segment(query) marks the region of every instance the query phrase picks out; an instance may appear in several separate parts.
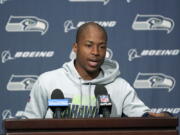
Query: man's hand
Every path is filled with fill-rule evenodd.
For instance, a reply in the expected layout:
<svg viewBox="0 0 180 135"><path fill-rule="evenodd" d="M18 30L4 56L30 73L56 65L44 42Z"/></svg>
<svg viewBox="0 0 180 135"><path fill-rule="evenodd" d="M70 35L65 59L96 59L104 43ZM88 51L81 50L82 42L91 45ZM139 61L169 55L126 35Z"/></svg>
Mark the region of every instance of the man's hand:
<svg viewBox="0 0 180 135"><path fill-rule="evenodd" d="M171 117L172 115L171 114L167 112L163 112L159 113L148 112L150 118L151 117Z"/></svg>

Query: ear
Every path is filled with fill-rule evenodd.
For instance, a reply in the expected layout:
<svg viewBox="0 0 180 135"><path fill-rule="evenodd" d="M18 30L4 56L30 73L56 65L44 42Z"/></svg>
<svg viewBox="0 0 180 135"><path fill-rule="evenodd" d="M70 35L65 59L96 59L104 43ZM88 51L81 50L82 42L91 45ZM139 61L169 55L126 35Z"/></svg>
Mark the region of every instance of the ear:
<svg viewBox="0 0 180 135"><path fill-rule="evenodd" d="M75 53L77 53L77 49L78 47L77 43L74 43L73 46L73 48L72 48Z"/></svg>

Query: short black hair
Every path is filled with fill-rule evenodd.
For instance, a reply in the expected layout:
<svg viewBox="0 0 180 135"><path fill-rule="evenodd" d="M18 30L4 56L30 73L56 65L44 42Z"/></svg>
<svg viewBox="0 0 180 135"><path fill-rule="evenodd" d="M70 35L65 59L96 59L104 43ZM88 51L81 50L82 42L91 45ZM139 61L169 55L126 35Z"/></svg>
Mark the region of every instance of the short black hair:
<svg viewBox="0 0 180 135"><path fill-rule="evenodd" d="M89 22L82 24L78 29L76 33L76 43L78 43L80 37L84 30L86 30L86 28L88 28L90 26L95 26L104 33L106 40L107 42L108 38L107 33L105 29L100 25L98 23L92 22Z"/></svg>

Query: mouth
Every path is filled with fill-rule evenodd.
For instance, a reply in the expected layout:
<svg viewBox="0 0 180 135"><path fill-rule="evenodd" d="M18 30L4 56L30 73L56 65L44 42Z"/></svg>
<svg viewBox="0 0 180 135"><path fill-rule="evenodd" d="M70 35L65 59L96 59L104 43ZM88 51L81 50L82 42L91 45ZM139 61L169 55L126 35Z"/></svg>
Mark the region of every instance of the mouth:
<svg viewBox="0 0 180 135"><path fill-rule="evenodd" d="M97 67L100 63L100 60L91 60L93 59L89 60L88 61L89 66L93 67Z"/></svg>

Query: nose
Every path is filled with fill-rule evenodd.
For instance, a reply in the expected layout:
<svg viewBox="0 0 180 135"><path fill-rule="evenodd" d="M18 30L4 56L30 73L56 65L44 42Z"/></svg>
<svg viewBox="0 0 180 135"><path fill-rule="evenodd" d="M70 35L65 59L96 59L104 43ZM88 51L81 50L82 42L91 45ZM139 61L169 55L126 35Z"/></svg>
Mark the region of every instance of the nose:
<svg viewBox="0 0 180 135"><path fill-rule="evenodd" d="M91 52L93 55L99 55L99 48L97 46L93 46Z"/></svg>

